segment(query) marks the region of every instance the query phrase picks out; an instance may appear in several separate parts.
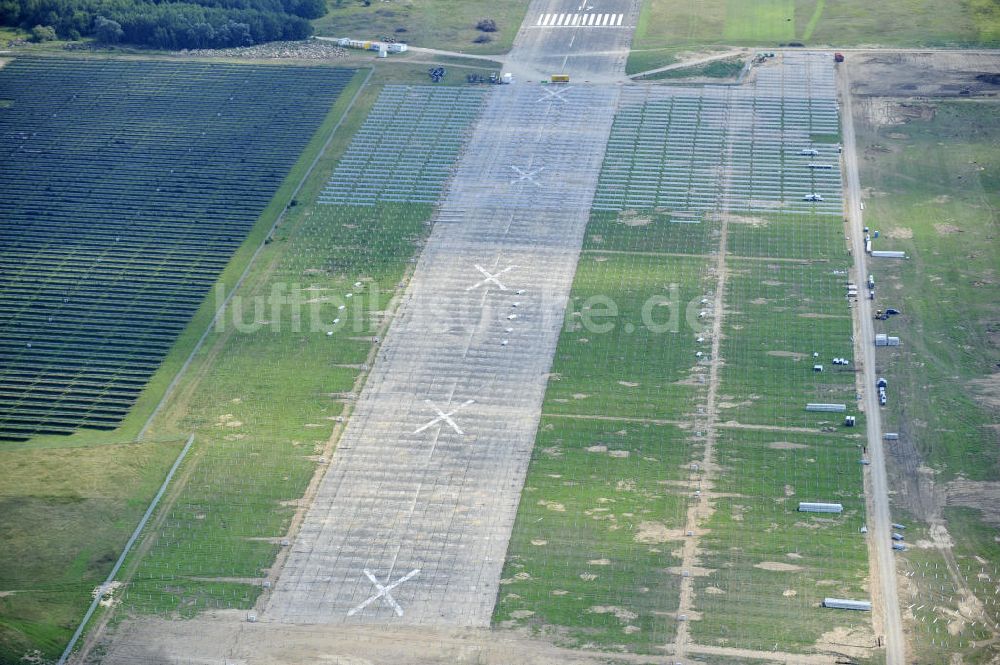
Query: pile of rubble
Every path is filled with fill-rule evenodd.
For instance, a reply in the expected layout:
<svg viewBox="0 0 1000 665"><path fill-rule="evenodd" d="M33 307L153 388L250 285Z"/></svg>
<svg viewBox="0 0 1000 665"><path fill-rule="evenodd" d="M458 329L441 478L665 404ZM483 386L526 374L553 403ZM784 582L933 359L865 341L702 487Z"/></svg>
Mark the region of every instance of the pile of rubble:
<svg viewBox="0 0 1000 665"><path fill-rule="evenodd" d="M348 56L347 50L333 43L316 40L305 40L301 41L273 42L253 46L223 49L187 49L176 52L177 55L192 56L226 57L254 59L282 59L327 60L337 58L344 58Z"/></svg>

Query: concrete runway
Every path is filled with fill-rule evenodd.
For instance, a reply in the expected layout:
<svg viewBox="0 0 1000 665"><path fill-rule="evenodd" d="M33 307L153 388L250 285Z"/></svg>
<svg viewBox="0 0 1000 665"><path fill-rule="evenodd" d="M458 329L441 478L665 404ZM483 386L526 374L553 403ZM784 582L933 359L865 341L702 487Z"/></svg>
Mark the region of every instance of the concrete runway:
<svg viewBox="0 0 1000 665"><path fill-rule="evenodd" d="M510 54L504 59L507 70L513 73L516 80L527 81L548 80L551 74L569 74L572 82L606 83L627 81L625 66L641 4L640 0L535 0L531 5Z"/></svg>
<svg viewBox="0 0 1000 665"><path fill-rule="evenodd" d="M387 623L488 626L540 414L542 399L618 98L617 86L545 86L521 82L493 90L447 192L405 298L276 585L262 619L298 623ZM570 69L611 74L623 65L619 55L631 32L627 27L523 29L511 59L544 72L557 60L566 65L571 50L579 53ZM560 3L537 2L528 13L528 24ZM633 10L631 3L620 3L621 15ZM595 43L609 48L607 53L594 53Z"/></svg>

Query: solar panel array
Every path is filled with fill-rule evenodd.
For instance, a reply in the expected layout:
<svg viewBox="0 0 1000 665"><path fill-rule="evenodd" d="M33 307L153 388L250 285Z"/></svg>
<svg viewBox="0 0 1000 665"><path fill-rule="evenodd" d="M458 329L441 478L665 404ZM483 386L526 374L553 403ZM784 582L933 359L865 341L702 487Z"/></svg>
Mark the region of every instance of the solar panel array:
<svg viewBox="0 0 1000 665"><path fill-rule="evenodd" d="M320 202L330 204L372 205L380 201L429 203L437 202L463 145L470 135L473 123L480 115L489 89L392 85L385 87L320 196Z"/></svg>
<svg viewBox="0 0 1000 665"><path fill-rule="evenodd" d="M291 67L18 57L0 70L0 156L0 440L22 440L41 433L69 433L80 427L110 429L118 425L261 213L353 74L350 70L321 67Z"/></svg>
<svg viewBox="0 0 1000 665"><path fill-rule="evenodd" d="M647 86L625 88L609 144L594 207L600 210L656 207L694 215L723 206L731 211L840 214L842 193L838 150L839 124L833 74L825 54L785 54L782 67L759 67L752 85L689 87Z"/></svg>

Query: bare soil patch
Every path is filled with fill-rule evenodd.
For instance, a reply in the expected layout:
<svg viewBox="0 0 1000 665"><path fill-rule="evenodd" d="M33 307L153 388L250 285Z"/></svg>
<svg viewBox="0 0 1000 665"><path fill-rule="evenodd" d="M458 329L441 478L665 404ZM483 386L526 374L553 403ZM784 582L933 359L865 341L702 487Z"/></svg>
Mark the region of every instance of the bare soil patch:
<svg viewBox="0 0 1000 665"><path fill-rule="evenodd" d="M768 220L759 217L738 215L727 213L710 213L705 215L708 221L715 221L749 225L753 227L767 227L769 223Z"/></svg>
<svg viewBox="0 0 1000 665"><path fill-rule="evenodd" d="M786 450L801 449L808 448L808 445L790 442L782 441L777 441L769 444L768 447L772 449L781 450Z"/></svg>
<svg viewBox="0 0 1000 665"><path fill-rule="evenodd" d="M617 220L618 223L630 227L639 227L651 224L653 221L652 217L639 215L637 211L629 209L620 213Z"/></svg>
<svg viewBox="0 0 1000 665"><path fill-rule="evenodd" d="M630 621L638 617L638 614L623 608L615 606L593 606L587 609L587 613L600 614L613 614L619 621L626 622Z"/></svg>
<svg viewBox="0 0 1000 665"><path fill-rule="evenodd" d="M801 566L782 562L762 562L754 565L755 568L771 571L788 572L793 572L801 570Z"/></svg>
<svg viewBox="0 0 1000 665"><path fill-rule="evenodd" d="M970 507L980 510L984 521L993 525L1000 526L1000 482L980 482L960 479L948 483L945 487L945 505Z"/></svg>
<svg viewBox="0 0 1000 665"><path fill-rule="evenodd" d="M989 73L998 71L998 57L990 53L936 52L882 53L852 55L852 90L862 97L892 98L981 96L996 93L1000 87ZM865 110L866 117L883 120L880 124L899 124L885 121L894 119L892 115L881 109ZM926 113L928 104L905 102L899 104L903 111ZM906 114L904 120L914 116Z"/></svg>
<svg viewBox="0 0 1000 665"><path fill-rule="evenodd" d="M913 232L911 228L905 227L892 227L887 232L887 236L894 239L913 239Z"/></svg>
<svg viewBox="0 0 1000 665"><path fill-rule="evenodd" d="M807 354L798 352L784 351L779 351L773 350L767 352L767 355L775 357L784 357L791 358L796 361L799 361L807 357Z"/></svg>
<svg viewBox="0 0 1000 665"><path fill-rule="evenodd" d="M638 533L634 536L634 541L646 544L658 544L681 539L684 535L681 529L669 529L663 524L658 522L648 521L642 522L638 525Z"/></svg>
<svg viewBox="0 0 1000 665"><path fill-rule="evenodd" d="M869 645L873 645L873 635L868 631L858 629L852 630L845 627L837 627L832 630L822 634L815 644L814 649L818 652L832 652L854 658L865 658L872 656L872 649Z"/></svg>
<svg viewBox="0 0 1000 665"><path fill-rule="evenodd" d="M964 232L960 228L952 224L946 223L936 223L933 225L938 235L947 235L955 233L959 233Z"/></svg>
<svg viewBox="0 0 1000 665"><path fill-rule="evenodd" d="M970 382L974 396L987 407L995 410L1000 408L1000 371L984 378L974 380Z"/></svg>

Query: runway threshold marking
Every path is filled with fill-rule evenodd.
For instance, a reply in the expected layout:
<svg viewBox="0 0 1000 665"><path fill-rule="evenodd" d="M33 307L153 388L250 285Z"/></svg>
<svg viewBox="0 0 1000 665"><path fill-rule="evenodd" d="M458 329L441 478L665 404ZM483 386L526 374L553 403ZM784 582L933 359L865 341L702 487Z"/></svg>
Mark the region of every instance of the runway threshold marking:
<svg viewBox="0 0 1000 665"><path fill-rule="evenodd" d="M622 27L624 18L624 13L545 13L538 16L534 27L545 28L572 27Z"/></svg>

